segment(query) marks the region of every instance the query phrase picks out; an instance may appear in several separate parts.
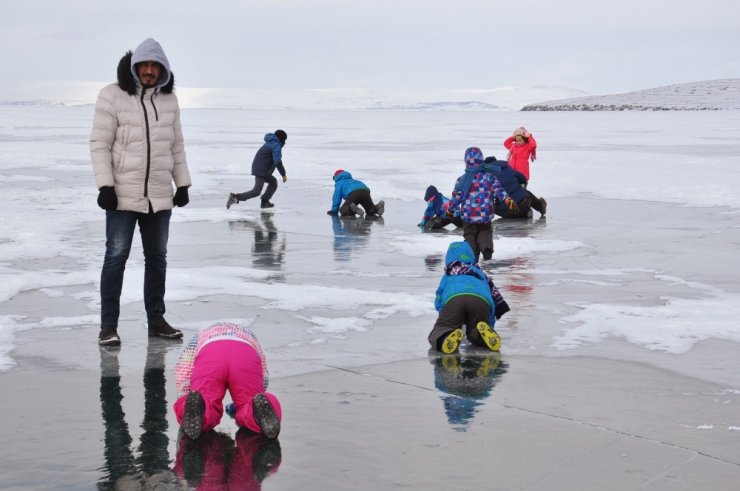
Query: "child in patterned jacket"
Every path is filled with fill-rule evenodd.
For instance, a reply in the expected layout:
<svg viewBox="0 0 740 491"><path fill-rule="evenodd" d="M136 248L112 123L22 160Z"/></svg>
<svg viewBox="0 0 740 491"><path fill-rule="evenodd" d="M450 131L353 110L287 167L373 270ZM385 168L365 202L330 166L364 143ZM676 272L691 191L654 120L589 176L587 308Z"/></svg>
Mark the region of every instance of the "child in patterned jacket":
<svg viewBox="0 0 740 491"><path fill-rule="evenodd" d="M194 440L219 424L224 410L223 399L228 388L234 403L225 408L239 426L273 439L279 435L282 416L280 403L274 395L266 391L269 377L264 353L254 333L241 325L226 323L218 323L199 330L190 340L181 355L175 369L178 398L174 404L174 410L177 420L188 437Z"/></svg>
<svg viewBox="0 0 740 491"><path fill-rule="evenodd" d="M494 250L493 243L492 221L494 217L494 199L499 200L512 210L516 209L517 205L504 190L495 176L484 169L484 158L480 149L476 147L469 147L465 153L466 172L457 179L447 212L451 217L458 206L462 206L463 237L470 244L477 264L480 253L486 261L491 259Z"/></svg>

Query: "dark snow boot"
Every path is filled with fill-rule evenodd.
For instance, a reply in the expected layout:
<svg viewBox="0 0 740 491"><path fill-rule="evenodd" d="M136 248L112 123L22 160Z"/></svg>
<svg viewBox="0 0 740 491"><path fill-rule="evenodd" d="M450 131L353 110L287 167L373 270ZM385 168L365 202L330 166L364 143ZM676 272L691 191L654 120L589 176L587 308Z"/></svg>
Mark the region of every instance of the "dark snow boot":
<svg viewBox="0 0 740 491"><path fill-rule="evenodd" d="M197 391L193 391L188 394L185 404L183 419L183 430L188 437L193 440L197 439L201 435L205 404L202 395Z"/></svg>
<svg viewBox="0 0 740 491"><path fill-rule="evenodd" d="M261 429L263 434L270 439L274 439L279 435L280 429L280 422L276 412L268 398L264 394L260 393L255 396L252 401L253 415L255 420Z"/></svg>
<svg viewBox="0 0 740 491"><path fill-rule="evenodd" d="M263 200L262 199L260 208L264 209L267 208L271 208L275 206L275 205L268 200Z"/></svg>

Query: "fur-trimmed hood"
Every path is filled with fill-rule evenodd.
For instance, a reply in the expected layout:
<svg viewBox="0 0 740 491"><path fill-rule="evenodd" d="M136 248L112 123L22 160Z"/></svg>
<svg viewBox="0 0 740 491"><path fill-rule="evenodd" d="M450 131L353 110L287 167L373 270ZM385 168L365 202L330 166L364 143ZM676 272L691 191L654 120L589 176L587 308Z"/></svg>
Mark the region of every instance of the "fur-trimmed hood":
<svg viewBox="0 0 740 491"><path fill-rule="evenodd" d="M117 78L119 87L130 95L135 95L140 84L138 78L135 74L135 70L134 65L139 62L146 61L155 61L162 65L162 70L157 87L161 92L167 94L172 93L174 86L174 75L170 69L168 60L161 47L155 40L149 38L140 44L137 48L135 52L130 51L126 52L119 62L117 70Z"/></svg>

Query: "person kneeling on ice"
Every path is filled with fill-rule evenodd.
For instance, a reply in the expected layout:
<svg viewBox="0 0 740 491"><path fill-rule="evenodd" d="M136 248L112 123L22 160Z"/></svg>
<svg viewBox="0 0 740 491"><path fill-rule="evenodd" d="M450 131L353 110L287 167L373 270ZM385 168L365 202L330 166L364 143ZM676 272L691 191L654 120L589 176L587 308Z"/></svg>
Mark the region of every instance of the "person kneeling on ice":
<svg viewBox="0 0 740 491"><path fill-rule="evenodd" d="M508 305L494 284L477 265L473 251L468 242L461 241L449 244L445 262L445 272L441 279L435 298L435 307L439 313L438 319L428 337L429 342L432 348L447 354L456 352L461 341L466 336L473 345L487 347L493 351L499 351L501 346L500 337L493 328L497 319L510 310ZM465 334L461 326L465 326Z"/></svg>
<svg viewBox="0 0 740 491"><path fill-rule="evenodd" d="M532 217L532 209L538 211L543 218L546 213L547 203L545 198L539 198L532 193L527 187L527 179L522 173L513 169L507 161L496 160L495 156L485 158L483 167L486 171L492 173L499 181L502 187L517 204L516 208L513 209L497 200L494 204L494 213L504 218L528 218Z"/></svg>
<svg viewBox="0 0 740 491"><path fill-rule="evenodd" d="M370 189L361 181L352 178L350 173L342 169L337 169L332 177L335 183L335 188L332 200L332 208L326 213L330 215L354 216L357 215L362 219L366 214L369 216L382 216L384 212L384 201L378 201L377 206L373 201L370 193ZM362 206L363 210L358 205Z"/></svg>
<svg viewBox="0 0 740 491"><path fill-rule="evenodd" d="M174 404L176 419L190 439L197 439L201 433L211 430L219 424L224 410L223 399L228 388L233 401L225 410L241 426L272 439L279 435L282 416L280 403L274 395L266 391L268 384L268 372L264 353L254 333L246 327L228 323L218 323L199 330L190 340L181 355L175 369L178 398Z"/></svg>
<svg viewBox="0 0 740 491"><path fill-rule="evenodd" d="M447 210L450 200L437 190L436 186L430 185L425 192L424 200L428 203L419 226L424 230L431 230L444 228L451 223L458 227L462 227L463 223L459 209L454 210L452 218L447 215Z"/></svg>

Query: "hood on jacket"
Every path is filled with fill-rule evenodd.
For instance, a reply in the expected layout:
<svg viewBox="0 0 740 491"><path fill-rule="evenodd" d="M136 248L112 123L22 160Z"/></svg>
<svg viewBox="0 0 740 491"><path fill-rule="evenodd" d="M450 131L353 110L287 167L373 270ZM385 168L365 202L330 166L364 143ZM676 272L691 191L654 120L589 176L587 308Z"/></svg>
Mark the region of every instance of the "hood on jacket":
<svg viewBox="0 0 740 491"><path fill-rule="evenodd" d="M458 242L454 242L449 245L445 260L445 267L449 266L452 262L457 261L468 264L473 265L476 263L476 259L473 253L471 246L465 241L460 241Z"/></svg>
<svg viewBox="0 0 740 491"><path fill-rule="evenodd" d="M119 62L117 73L117 78L119 87L131 95L135 95L139 86L141 85L135 67L136 64L144 61L155 61L162 66L162 71L156 86L163 93L167 94L172 93L174 86L174 75L171 71L167 57L158 42L150 38L141 43L134 52L130 51L126 52Z"/></svg>
<svg viewBox="0 0 740 491"><path fill-rule="evenodd" d="M481 151L478 147L471 147L465 150L465 161L466 167L480 166L484 163L484 159L483 155Z"/></svg>
<svg viewBox="0 0 740 491"><path fill-rule="evenodd" d="M264 142L270 144L270 143L275 144L275 143L279 145L280 147L284 146L284 142L273 133L266 133L264 137Z"/></svg>
<svg viewBox="0 0 740 491"><path fill-rule="evenodd" d="M424 196L424 201L428 201L430 199L434 197L439 193L438 189L434 186L430 185L427 189Z"/></svg>
<svg viewBox="0 0 740 491"><path fill-rule="evenodd" d="M342 171L335 174L333 178L335 182L342 179L352 179L352 175L347 171Z"/></svg>

